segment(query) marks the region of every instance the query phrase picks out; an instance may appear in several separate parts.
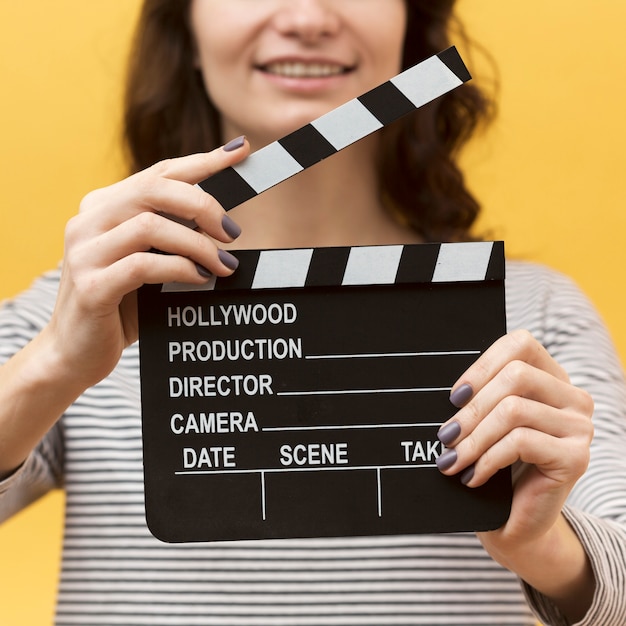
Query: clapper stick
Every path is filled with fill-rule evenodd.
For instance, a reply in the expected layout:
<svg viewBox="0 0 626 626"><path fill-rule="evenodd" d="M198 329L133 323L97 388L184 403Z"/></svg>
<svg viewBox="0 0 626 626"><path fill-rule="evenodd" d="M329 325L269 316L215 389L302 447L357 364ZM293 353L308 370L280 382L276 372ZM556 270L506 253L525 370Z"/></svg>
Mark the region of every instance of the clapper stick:
<svg viewBox="0 0 626 626"><path fill-rule="evenodd" d="M340 106L292 133L256 151L241 163L223 170L199 183L200 187L217 199L227 211L250 199L319 162L470 80L471 76L457 50L454 46L425 60L366 93Z"/></svg>

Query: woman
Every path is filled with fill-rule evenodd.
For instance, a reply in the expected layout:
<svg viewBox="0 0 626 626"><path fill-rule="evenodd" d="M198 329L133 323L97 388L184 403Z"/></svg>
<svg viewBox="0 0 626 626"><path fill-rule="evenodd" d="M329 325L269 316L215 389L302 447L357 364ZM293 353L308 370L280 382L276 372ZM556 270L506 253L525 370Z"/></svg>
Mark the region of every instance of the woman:
<svg viewBox="0 0 626 626"><path fill-rule="evenodd" d="M201 624L533 624L533 609L545 623L615 625L626 623L625 582L626 501L607 490L626 493L624 385L616 356L595 313L569 281L543 268L510 263L508 286L508 328L521 328L497 342L457 382L450 397L458 412L439 432L449 451L438 460L442 473L461 474L468 489L484 483L495 471L517 461L512 514L502 529L479 535L397 537L169 546L149 536L143 514L135 291L142 284L175 281L198 283L236 271L237 257L227 249L401 243L467 239L477 210L453 158L488 106L474 87L464 86L408 119L349 148L226 215L217 202L193 184L396 74L401 69L446 48L453 1L353 0L147 0L141 19L127 94L127 135L135 174L113 186L89 194L68 226L62 274L49 274L0 312L4 367L0 371L0 506L4 517L49 488L63 483L67 493L67 525L57 623ZM161 216L161 212L197 222L196 232Z"/></svg>

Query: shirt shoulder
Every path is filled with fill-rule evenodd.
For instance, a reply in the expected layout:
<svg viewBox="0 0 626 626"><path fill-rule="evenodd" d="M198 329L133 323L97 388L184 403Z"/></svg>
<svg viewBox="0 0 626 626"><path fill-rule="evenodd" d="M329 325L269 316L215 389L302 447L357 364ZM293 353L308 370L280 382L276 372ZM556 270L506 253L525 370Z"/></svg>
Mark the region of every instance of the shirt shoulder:
<svg viewBox="0 0 626 626"><path fill-rule="evenodd" d="M17 295L0 303L0 362L4 361L27 343L43 329L50 319L53 311L59 286L60 276L60 267L44 274L35 280L29 288Z"/></svg>

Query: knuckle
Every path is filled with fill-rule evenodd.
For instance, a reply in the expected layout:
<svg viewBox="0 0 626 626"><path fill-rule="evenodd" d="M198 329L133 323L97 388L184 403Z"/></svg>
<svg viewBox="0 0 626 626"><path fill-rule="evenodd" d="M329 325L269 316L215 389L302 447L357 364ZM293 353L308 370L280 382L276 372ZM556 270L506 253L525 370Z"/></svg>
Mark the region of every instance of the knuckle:
<svg viewBox="0 0 626 626"><path fill-rule="evenodd" d="M173 159L169 158L160 161L154 164L145 171L152 173L157 176L166 176L171 170Z"/></svg>
<svg viewBox="0 0 626 626"><path fill-rule="evenodd" d="M488 354L484 354L474 363L473 367L475 370L476 380L485 380L490 378L493 365L492 360L490 359Z"/></svg>
<svg viewBox="0 0 626 626"><path fill-rule="evenodd" d="M518 426L513 428L507 433L506 438L512 450L518 451L517 456L521 456L521 452L528 449L532 446L531 434L529 428Z"/></svg>
<svg viewBox="0 0 626 626"><path fill-rule="evenodd" d="M464 416L464 421L468 422L473 428L481 421L481 413L479 408L475 402L471 402L462 409Z"/></svg>
<svg viewBox="0 0 626 626"><path fill-rule="evenodd" d="M591 458L590 448L587 444L579 447L579 451L575 454L572 454L570 458L571 468L572 472L578 477L582 476L587 469Z"/></svg>
<svg viewBox="0 0 626 626"><path fill-rule="evenodd" d="M154 195L155 191L158 187L160 176L156 175L151 168L139 174L133 181L133 185L132 189L136 193L134 194L137 198L142 199L150 198Z"/></svg>
<svg viewBox="0 0 626 626"><path fill-rule="evenodd" d="M521 349L523 350L527 349L536 344L536 341L531 333L526 329L516 329L509 334L511 341Z"/></svg>
<svg viewBox="0 0 626 626"><path fill-rule="evenodd" d="M189 230L189 234L191 245L193 250L199 250L205 253L210 251L212 252L217 248L210 238L210 237L202 232Z"/></svg>
<svg viewBox="0 0 626 626"><path fill-rule="evenodd" d="M101 204L102 198L105 193L105 189L96 189L87 193L81 200L79 204L79 212L82 213L92 210Z"/></svg>
<svg viewBox="0 0 626 626"><path fill-rule="evenodd" d="M468 458L474 460L483 457L487 451L483 449L484 444L480 441L473 437L469 437L468 439L463 441L462 446L463 453L463 457L467 459Z"/></svg>
<svg viewBox="0 0 626 626"><path fill-rule="evenodd" d="M530 368L525 362L516 359L507 363L502 370L502 374L507 383L509 388L520 389L527 389L530 375Z"/></svg>
<svg viewBox="0 0 626 626"><path fill-rule="evenodd" d="M534 337L531 332L526 329L518 329L509 333L509 339L512 344L513 352L518 355L520 360L526 360L539 352L543 350L543 348L539 342Z"/></svg>
<svg viewBox="0 0 626 626"><path fill-rule="evenodd" d="M193 197L193 203L191 209L198 223L202 223L207 229L213 229L221 218L224 211L219 202L210 194L202 190L197 189Z"/></svg>
<svg viewBox="0 0 626 626"><path fill-rule="evenodd" d="M144 259L144 255L134 253L126 257L124 270L128 278L133 282L139 281L143 277L145 269Z"/></svg>
<svg viewBox="0 0 626 626"><path fill-rule="evenodd" d="M579 420L580 424L579 428L581 436L589 448L593 440L595 433L595 428L592 420L589 415L586 414Z"/></svg>
<svg viewBox="0 0 626 626"><path fill-rule="evenodd" d="M153 212L144 211L135 216L133 220L132 219L134 229L139 236L144 238L148 238L154 235L159 230L160 224L160 219Z"/></svg>
<svg viewBox="0 0 626 626"><path fill-rule="evenodd" d="M526 403L522 397L515 395L509 395L502 399L502 401L498 404L497 411L498 418L505 423L519 423L520 417L524 414Z"/></svg>
<svg viewBox="0 0 626 626"><path fill-rule="evenodd" d="M215 212L218 206L217 200L213 196L206 192L198 190L198 193L194 195L194 201L195 205L193 208L195 215L204 216L210 215Z"/></svg>
<svg viewBox="0 0 626 626"><path fill-rule="evenodd" d="M518 396L513 395L504 397L495 407L492 412L494 423L498 424L498 428L505 433L510 433L516 430L525 421L524 417L526 408L524 399Z"/></svg>
<svg viewBox="0 0 626 626"><path fill-rule="evenodd" d="M81 220L79 215L75 215L68 220L65 226L64 236L65 236L66 247L74 244L78 239L82 231Z"/></svg>
<svg viewBox="0 0 626 626"><path fill-rule="evenodd" d="M475 461L476 476L482 475L483 476L487 476L493 474L499 467L498 459L500 451L494 447L490 447L483 451L479 458Z"/></svg>
<svg viewBox="0 0 626 626"><path fill-rule="evenodd" d="M585 390L578 388L576 388L578 396L577 400L582 412L587 416L590 417L592 416L595 408L595 404L593 398L590 393Z"/></svg>
<svg viewBox="0 0 626 626"><path fill-rule="evenodd" d="M95 297L93 295L97 293L98 283L98 272L96 268L86 266L78 260L74 259L66 259L63 264L63 278L70 287L72 298L75 302L88 306L94 303Z"/></svg>

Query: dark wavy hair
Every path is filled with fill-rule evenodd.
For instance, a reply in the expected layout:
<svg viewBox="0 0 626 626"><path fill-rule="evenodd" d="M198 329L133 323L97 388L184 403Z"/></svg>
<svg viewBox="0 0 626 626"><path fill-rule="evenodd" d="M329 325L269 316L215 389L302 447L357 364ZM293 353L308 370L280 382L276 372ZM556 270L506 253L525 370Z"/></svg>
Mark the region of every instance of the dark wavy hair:
<svg viewBox="0 0 626 626"><path fill-rule="evenodd" d="M470 230L480 210L479 204L468 189L457 161L459 150L472 135L479 124L492 116L492 101L471 81L381 130L381 147L378 167L381 202L397 219L411 228L426 241L458 241L471 239ZM124 134L131 171L137 171L163 159L212 149L222 143L219 113L208 97L200 73L193 64L194 44L189 25L189 0L144 0L130 58L124 107ZM407 0L408 20L404 49L403 70L449 47L451 27L467 44L467 37L453 14L455 0Z"/></svg>

